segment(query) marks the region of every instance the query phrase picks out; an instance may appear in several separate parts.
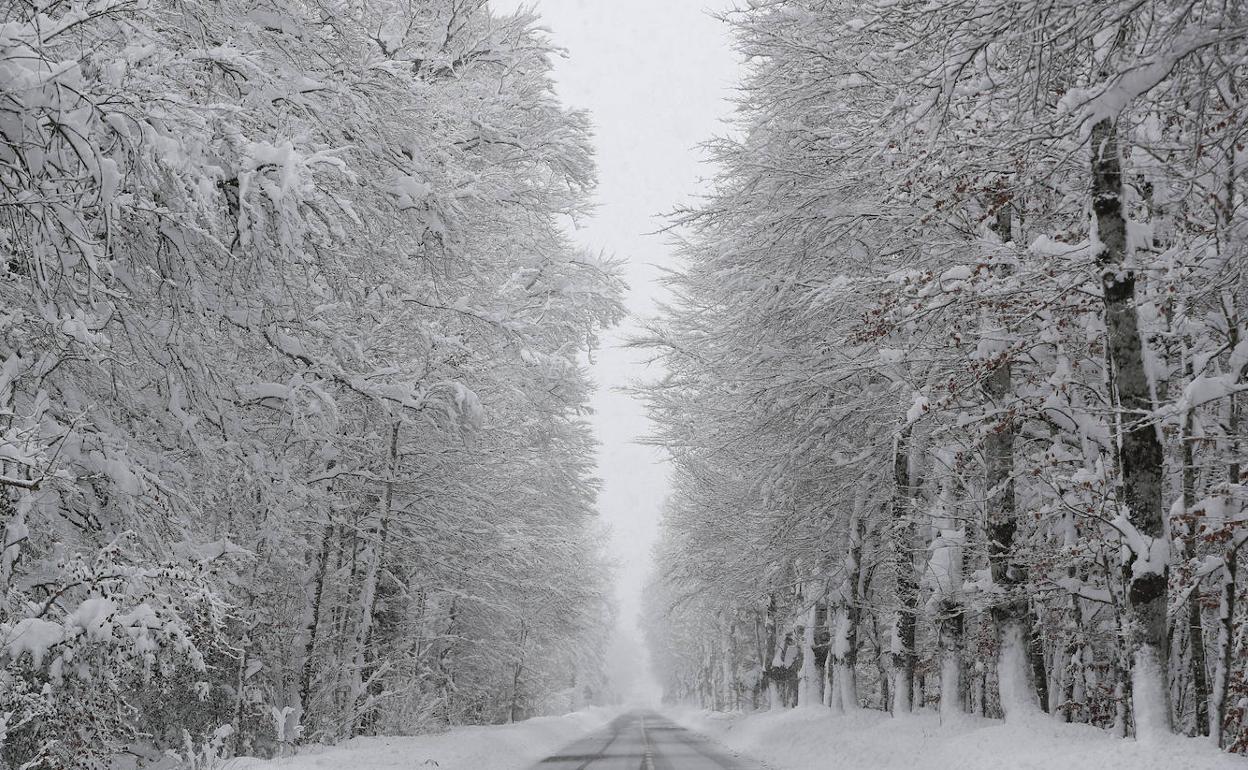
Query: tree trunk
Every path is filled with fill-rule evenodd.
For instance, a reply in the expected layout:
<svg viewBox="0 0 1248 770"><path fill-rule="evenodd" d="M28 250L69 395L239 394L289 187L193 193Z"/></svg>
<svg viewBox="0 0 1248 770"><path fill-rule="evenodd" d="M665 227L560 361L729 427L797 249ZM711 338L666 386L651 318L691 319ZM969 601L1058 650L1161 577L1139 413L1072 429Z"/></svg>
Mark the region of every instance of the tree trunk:
<svg viewBox="0 0 1248 770"><path fill-rule="evenodd" d="M334 527L328 520L323 527L320 550L312 578L313 594L308 608L303 657L299 688L299 723L307 733L308 718L311 702L311 691L315 662L314 657L318 633Z"/></svg>
<svg viewBox="0 0 1248 770"><path fill-rule="evenodd" d="M830 632L829 649L823 672L823 705L839 712L841 711L838 683L835 677L835 664L833 659L832 648L835 643L836 628L839 621L836 616L836 608L829 602L827 615Z"/></svg>
<svg viewBox="0 0 1248 770"><path fill-rule="evenodd" d="M996 416L997 423L991 426L984 440L987 499L987 540L990 572L993 582L1002 592L1001 599L991 608L997 645L997 675L1001 708L1007 720L1037 709L1036 698L1030 681L1027 652L1032 633L1028 603L1025 594L1026 568L1016 557L1016 537L1019 526L1015 494L1014 447L1018 426L1008 401L1012 393L1012 366L1004 330L996 322L985 324L983 343L997 357L982 387L988 405ZM1013 242L1012 207L1007 203L998 208L995 228L1002 245ZM993 268L998 275L1008 275L1012 270L1004 264Z"/></svg>
<svg viewBox="0 0 1248 770"><path fill-rule="evenodd" d="M524 654L528 631L526 624L521 620L518 649L518 656L513 670L511 699L508 714L508 723L519 722L522 715L521 706L521 679L524 663Z"/></svg>
<svg viewBox="0 0 1248 770"><path fill-rule="evenodd" d="M256 629L261 625L260 614L257 609L259 594L257 587L262 566L267 562L267 542L268 508L257 491L256 502L263 511L258 526L259 535L250 577L245 588L247 597L239 615L242 620L242 637L239 643L239 657L235 681L235 709L232 722L232 750L236 754L246 751L249 744L247 732L246 711L247 701L246 696L251 664L251 653Z"/></svg>
<svg viewBox="0 0 1248 770"><path fill-rule="evenodd" d="M1200 603L1200 585L1195 585L1187 601L1187 620L1188 642L1191 650L1190 663L1193 692L1195 728L1197 735L1208 735L1210 726L1209 705L1211 695L1207 678L1207 665L1204 633ZM1194 452L1194 410L1190 406L1184 410L1181 439L1182 472L1181 497L1183 529L1182 540L1186 558L1197 557L1197 538L1199 523L1195 520L1193 509L1196 503L1196 489L1197 477ZM1190 354L1184 345L1184 369L1186 380L1191 381L1194 375Z"/></svg>
<svg viewBox="0 0 1248 770"><path fill-rule="evenodd" d="M1227 556L1222 572L1218 620L1218 631L1214 678L1211 694L1211 707L1209 717L1209 732L1211 740L1220 747L1225 747L1224 729L1228 707L1229 681L1233 664L1234 636L1234 621L1237 571L1235 554Z"/></svg>
<svg viewBox="0 0 1248 770"><path fill-rule="evenodd" d="M928 572L932 585L932 602L935 606L940 689L940 713L948 715L962 713L962 663L964 642L965 610L960 599L963 572L962 553L964 539L963 530L959 527L955 509L957 495L953 478L956 456L946 452L941 455L940 465L944 466L946 476L943 480L932 523L937 533L932 543Z"/></svg>
<svg viewBox="0 0 1248 770"><path fill-rule="evenodd" d="M1195 589L1187 604L1187 613L1188 639L1192 654L1190 659L1195 715L1195 727L1197 735L1209 735L1209 704L1211 696L1207 673L1207 660L1202 615L1199 599L1199 590Z"/></svg>
<svg viewBox="0 0 1248 770"><path fill-rule="evenodd" d="M1128 264L1126 224L1116 122L1106 118L1092 127L1093 205L1101 248L1098 260L1103 286L1109 350L1120 414L1120 466L1122 482L1122 500L1127 509L1129 560L1124 569L1128 586L1127 623L1132 655L1132 693L1137 737L1152 739L1171 732L1167 676L1167 637L1166 610L1169 557L1162 503L1163 452L1155 425L1149 420L1153 406L1144 360L1135 299L1135 271Z"/></svg>
<svg viewBox="0 0 1248 770"><path fill-rule="evenodd" d="M832 688L828 705L837 710L850 711L858 707L856 672L859 626L861 609L860 602L866 577L862 556L866 523L861 508L861 502L857 500L850 524L849 543L844 564L844 578L836 597L834 613L834 626L830 645L828 666L832 673Z"/></svg>
<svg viewBox="0 0 1248 770"><path fill-rule="evenodd" d="M726 632L723 637L721 647L721 662L724 693L723 694L726 710L735 711L741 711L741 705L733 666L734 656L734 640L735 622L730 618L726 623Z"/></svg>
<svg viewBox="0 0 1248 770"><path fill-rule="evenodd" d="M818 616L818 604L808 583L803 586L801 601L807 604L804 621L801 647L802 661L799 675L798 707L817 706L822 702L822 673L819 669L815 656L815 647Z"/></svg>
<svg viewBox="0 0 1248 770"><path fill-rule="evenodd" d="M1086 675L1085 660L1087 653L1082 639L1083 615L1079 596L1071 594L1071 630L1066 640L1065 655L1065 665L1062 672L1063 684L1059 693L1061 700L1057 707L1062 710L1062 720L1066 722L1087 722L1084 705L1086 694ZM1071 570L1072 577L1076 574Z"/></svg>
<svg viewBox="0 0 1248 770"><path fill-rule="evenodd" d="M13 575L21 553L21 547L28 535L25 513L26 506L13 504L6 487L0 486L0 520L4 526L0 528L0 623L8 622L12 609L11 603L17 594L10 591ZM7 462L0 461L0 472L8 475Z"/></svg>
<svg viewBox="0 0 1248 770"><path fill-rule="evenodd" d="M765 639L762 662L764 682L765 682L769 709L776 710L782 707L781 697L776 666L776 657L779 651L777 641L777 621L776 617L777 607L774 592L769 597L764 623Z"/></svg>
<svg viewBox="0 0 1248 770"><path fill-rule="evenodd" d="M1234 661L1235 633L1234 621L1236 609L1238 553L1245 541L1245 534L1232 528L1229 542L1225 546L1220 590L1217 643L1214 681L1212 686L1209 713L1210 738L1220 747L1225 747L1225 727L1228 708L1229 682ZM1230 455L1232 459L1227 468L1227 481L1231 489L1242 483L1239 448L1242 416L1238 393L1229 396L1229 412L1226 431L1230 439ZM1240 344L1239 319L1235 306L1228 307L1228 326L1232 350ZM1238 519L1239 509L1229 510L1228 522ZM1235 374L1238 382L1248 373L1248 365Z"/></svg>
<svg viewBox="0 0 1248 770"><path fill-rule="evenodd" d="M913 490L911 485L909 447L913 427L906 425L896 441L894 456L894 473L892 555L896 587L896 607L891 648L893 672L892 677L893 713L902 713L911 711L916 660L915 649L915 638L918 604L918 582L915 574L913 550L916 530L912 507Z"/></svg>
<svg viewBox="0 0 1248 770"><path fill-rule="evenodd" d="M945 715L962 714L962 654L964 639L965 616L960 607L951 607L947 606L939 610L937 631L940 654L940 714Z"/></svg>
<svg viewBox="0 0 1248 770"><path fill-rule="evenodd" d="M1050 712L1049 695L1049 678L1045 659L1043 638L1040 632L1040 624L1036 622L1037 618L1030 618L1030 612L1029 617L1031 621L1031 636L1029 637L1028 658L1040 711Z"/></svg>
<svg viewBox="0 0 1248 770"><path fill-rule="evenodd" d="M386 467L386 476L383 482L375 521L367 533L364 544L362 584L360 598L360 616L357 624L352 665L352 686L351 690L354 720L351 734L358 735L364 723L365 712L368 711L365 675L368 664L368 648L372 633L379 576L393 497L394 479L397 472L398 443L399 427L396 421L391 428Z"/></svg>
<svg viewBox="0 0 1248 770"><path fill-rule="evenodd" d="M869 614L872 621L872 635L876 650L875 660L878 673L877 677L879 690L879 708L886 711L891 708L891 699L890 680L887 675L888 669L886 662L886 651L881 640L881 632L875 612Z"/></svg>

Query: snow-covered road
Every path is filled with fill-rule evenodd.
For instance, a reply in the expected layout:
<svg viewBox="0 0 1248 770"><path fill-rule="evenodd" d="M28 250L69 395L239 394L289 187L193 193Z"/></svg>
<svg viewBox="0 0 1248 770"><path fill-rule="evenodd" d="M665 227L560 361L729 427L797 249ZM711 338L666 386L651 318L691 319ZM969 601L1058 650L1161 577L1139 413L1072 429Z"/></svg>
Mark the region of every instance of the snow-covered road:
<svg viewBox="0 0 1248 770"><path fill-rule="evenodd" d="M733 754L729 751L651 711L639 711L625 714L612 721L609 725L570 745L539 763L535 770L759 770L761 766Z"/></svg>

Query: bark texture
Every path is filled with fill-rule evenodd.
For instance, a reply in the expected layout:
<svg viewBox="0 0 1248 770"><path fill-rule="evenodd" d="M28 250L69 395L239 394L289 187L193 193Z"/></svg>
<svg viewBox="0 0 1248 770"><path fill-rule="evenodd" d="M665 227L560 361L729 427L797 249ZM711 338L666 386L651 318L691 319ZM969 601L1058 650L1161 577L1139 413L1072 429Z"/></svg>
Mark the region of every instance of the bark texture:
<svg viewBox="0 0 1248 770"><path fill-rule="evenodd" d="M861 611L860 600L864 590L863 584L866 578L862 556L863 545L865 538L865 523L859 506L850 525L850 542L845 561L845 573L833 607L833 630L830 646L828 667L832 674L828 705L837 710L852 710L858 707L856 672L860 615Z"/></svg>
<svg viewBox="0 0 1248 770"><path fill-rule="evenodd" d="M918 582L915 571L913 550L916 530L912 508L913 489L910 474L910 443L912 428L907 425L897 439L894 457L894 473L892 555L895 578L897 607L895 614L891 654L892 660L893 713L909 712L913 706L913 686L916 661L915 647L916 619L919 599Z"/></svg>
<svg viewBox="0 0 1248 770"><path fill-rule="evenodd" d="M997 644L997 671L1001 705L1007 719L1020 713L1037 710L1037 699L1033 688L1020 685L1029 681L1027 656L1014 654L1010 646L1016 639L1031 640L1031 617L1025 592L1026 568L1018 559L1016 534L1019 528L1015 491L1014 455L1018 426L1008 402L1013 386L1012 367L1001 324L989 323L984 333L997 347L997 358L982 387L988 405L996 417L985 438L983 450L985 461L987 497L987 534L990 571L994 584L1002 589L1002 598L991 608ZM1012 208L1006 203L998 209L995 228L1002 244L1013 242ZM1009 274L1010 267L1002 265L993 269L999 274Z"/></svg>
<svg viewBox="0 0 1248 770"><path fill-rule="evenodd" d="M1121 420L1119 460L1122 481L1121 500L1126 506L1128 522L1138 536L1130 539L1131 553L1124 571L1127 584L1127 622L1133 662L1132 686L1137 736L1145 737L1169 732L1170 718L1168 702L1166 610L1168 571L1162 491L1163 451L1155 426L1149 418L1154 407L1148 382L1136 304L1136 275L1127 258L1127 236L1117 124L1106 118L1092 127L1093 175L1092 202L1101 246L1098 261L1102 279L1109 354Z"/></svg>

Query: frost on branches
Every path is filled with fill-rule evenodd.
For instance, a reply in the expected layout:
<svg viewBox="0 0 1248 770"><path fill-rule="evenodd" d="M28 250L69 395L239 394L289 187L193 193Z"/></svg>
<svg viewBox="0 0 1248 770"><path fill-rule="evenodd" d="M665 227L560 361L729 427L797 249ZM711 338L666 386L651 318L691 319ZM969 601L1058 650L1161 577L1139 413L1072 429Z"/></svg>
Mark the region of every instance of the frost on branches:
<svg viewBox="0 0 1248 770"><path fill-rule="evenodd" d="M558 104L549 78L550 45L530 14L496 18L477 0L309 4L293 1L74 0L64 3L2 3L0 39L0 768L80 768L122 750L175 754L191 765L212 756L279 753L300 742L516 719L601 699L604 687L600 655L611 614L595 516L584 354L621 314L615 265L572 247L560 223L583 214L594 179L587 118Z"/></svg>
<svg viewBox="0 0 1248 770"><path fill-rule="evenodd" d="M748 65L735 132L712 145L719 176L710 200L678 215L685 265L670 281L678 300L638 342L656 349L670 375L648 390L657 442L672 449L676 472L648 603L650 641L670 699L728 710L822 702L835 708L913 709L1089 723L1146 741L1176 733L1204 736L1229 751L1248 751L1243 546L1248 539L1244 462L1248 376L1248 224L1244 208L1248 3L1010 1L760 0L727 15Z"/></svg>

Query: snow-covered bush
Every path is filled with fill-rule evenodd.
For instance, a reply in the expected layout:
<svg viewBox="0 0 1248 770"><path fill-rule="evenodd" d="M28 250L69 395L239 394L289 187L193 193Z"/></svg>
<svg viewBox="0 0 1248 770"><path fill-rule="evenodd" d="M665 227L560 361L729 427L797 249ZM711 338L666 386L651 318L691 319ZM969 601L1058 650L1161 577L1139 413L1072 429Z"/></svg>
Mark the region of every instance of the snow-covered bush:
<svg viewBox="0 0 1248 770"><path fill-rule="evenodd" d="M0 711L6 715L6 730L0 746L0 757L12 767L82 768L102 761L141 735L140 692L161 692L165 698L183 701L194 699L194 691L169 691L163 683L183 668L203 674L206 666L195 639L218 634L223 626L222 608L199 573L179 567L138 566L123 558L116 543L88 560L77 556L47 561L23 580L25 600L15 603L10 592L10 608L0 626Z"/></svg>

